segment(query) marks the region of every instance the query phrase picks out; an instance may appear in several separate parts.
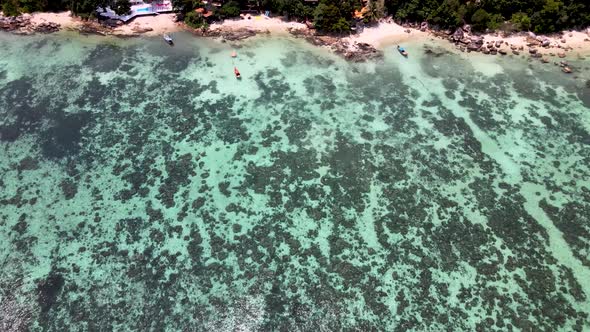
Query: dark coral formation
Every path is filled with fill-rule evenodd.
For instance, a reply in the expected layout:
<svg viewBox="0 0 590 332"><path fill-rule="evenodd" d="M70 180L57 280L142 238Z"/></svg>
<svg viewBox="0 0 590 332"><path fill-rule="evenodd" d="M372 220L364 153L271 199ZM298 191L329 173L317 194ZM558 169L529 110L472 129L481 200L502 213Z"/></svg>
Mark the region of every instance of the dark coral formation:
<svg viewBox="0 0 590 332"><path fill-rule="evenodd" d="M28 330L259 330L264 331L371 330L582 330L590 325L586 304L589 295L579 267L588 268L589 207L587 134L580 88L541 72L536 78L507 64L505 72L480 78L467 60L433 48L418 56L422 73L409 74L392 62L354 66L318 51L302 50L286 42L277 62L252 65L251 80L233 81L210 73L219 66L210 58L220 52L200 46L198 55L188 47L162 48L160 41L143 40L144 47L129 41L112 46L101 42L84 51L84 63L38 69L9 82L0 74L0 142L3 153L0 202L0 264L0 327ZM51 37L28 46L59 53L61 40ZM555 252L557 233L570 252ZM235 83L245 87L247 98L232 92ZM12 289L16 280L29 280L32 274L37 279ZM72 90L61 99L55 97L62 88ZM74 76L89 72L93 74L81 80ZM48 87L45 81L63 83ZM196 76L188 68L200 68Z"/></svg>

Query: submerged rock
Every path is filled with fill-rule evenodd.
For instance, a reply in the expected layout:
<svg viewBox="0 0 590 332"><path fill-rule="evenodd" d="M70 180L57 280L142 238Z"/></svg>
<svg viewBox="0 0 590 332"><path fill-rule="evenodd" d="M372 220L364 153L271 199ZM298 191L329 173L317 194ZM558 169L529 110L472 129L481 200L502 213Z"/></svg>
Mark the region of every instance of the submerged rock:
<svg viewBox="0 0 590 332"><path fill-rule="evenodd" d="M245 39L251 37L255 36L257 32L255 30L249 29L240 29L238 30L222 30L220 33L221 37L225 40L230 41L236 41Z"/></svg>
<svg viewBox="0 0 590 332"><path fill-rule="evenodd" d="M65 179L61 182L60 186L64 195L67 200L71 199L76 195L78 190L76 184L71 180L69 179Z"/></svg>
<svg viewBox="0 0 590 332"><path fill-rule="evenodd" d="M57 274L52 274L45 279L38 283L37 287L38 293L38 301L41 308L41 312L45 314L49 311L56 302L59 295L65 283L64 279L61 275Z"/></svg>

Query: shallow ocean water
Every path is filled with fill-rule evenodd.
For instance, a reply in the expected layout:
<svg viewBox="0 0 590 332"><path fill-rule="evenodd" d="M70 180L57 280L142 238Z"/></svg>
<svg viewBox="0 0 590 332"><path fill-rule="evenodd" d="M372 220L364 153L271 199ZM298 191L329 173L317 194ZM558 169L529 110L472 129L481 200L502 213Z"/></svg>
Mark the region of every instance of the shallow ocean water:
<svg viewBox="0 0 590 332"><path fill-rule="evenodd" d="M590 330L590 97L588 60L573 59L576 76L563 75L556 67L513 57L485 57L457 54L436 41L409 43L410 58L404 60L391 46L383 61L352 65L322 49L293 38L257 37L237 45L238 59L229 57L233 46L178 33L176 46L170 48L158 38L122 40L65 34L28 37L0 34L0 305L0 331L139 331L357 331ZM233 78L233 65L240 69L243 80Z"/></svg>

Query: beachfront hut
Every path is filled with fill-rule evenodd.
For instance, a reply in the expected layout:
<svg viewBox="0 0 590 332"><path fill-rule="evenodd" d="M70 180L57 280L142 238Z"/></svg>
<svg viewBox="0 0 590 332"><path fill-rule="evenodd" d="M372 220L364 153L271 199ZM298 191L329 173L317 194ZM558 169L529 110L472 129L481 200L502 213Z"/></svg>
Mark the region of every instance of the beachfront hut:
<svg viewBox="0 0 590 332"><path fill-rule="evenodd" d="M194 10L196 12L205 18L211 17L213 14L213 12L204 8L198 8Z"/></svg>

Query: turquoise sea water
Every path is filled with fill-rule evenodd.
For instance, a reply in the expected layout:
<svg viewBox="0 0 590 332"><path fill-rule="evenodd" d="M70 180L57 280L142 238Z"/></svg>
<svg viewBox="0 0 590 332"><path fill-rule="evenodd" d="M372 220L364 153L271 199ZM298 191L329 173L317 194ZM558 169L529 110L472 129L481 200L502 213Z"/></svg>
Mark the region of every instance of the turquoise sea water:
<svg viewBox="0 0 590 332"><path fill-rule="evenodd" d="M572 58L576 76L563 75L557 67L514 57L483 57L452 53L436 41L408 43L409 59L404 59L390 46L383 61L354 65L298 39L259 37L240 43L236 60L231 58L232 45L180 34L171 49L160 38L123 40L65 34L28 37L0 34L0 331L435 331L590 330L590 87L590 62ZM241 69L242 81L233 77L233 65Z"/></svg>

